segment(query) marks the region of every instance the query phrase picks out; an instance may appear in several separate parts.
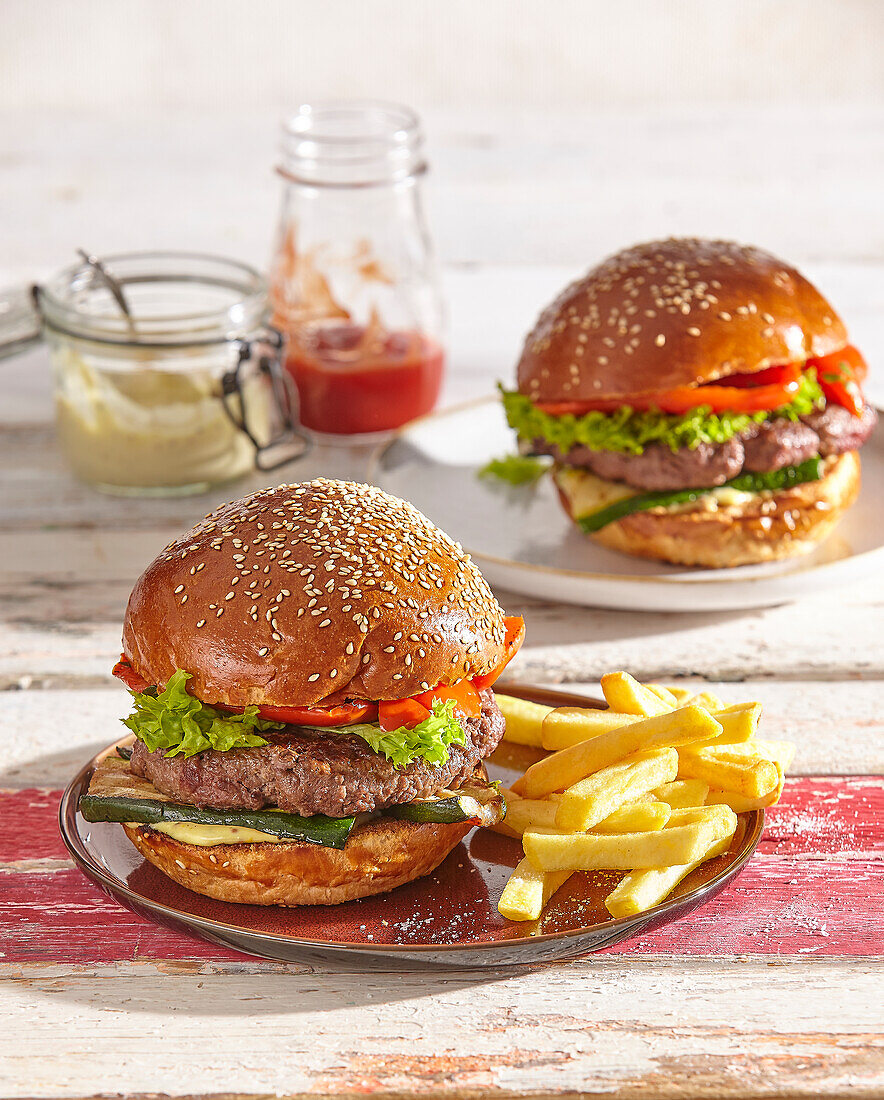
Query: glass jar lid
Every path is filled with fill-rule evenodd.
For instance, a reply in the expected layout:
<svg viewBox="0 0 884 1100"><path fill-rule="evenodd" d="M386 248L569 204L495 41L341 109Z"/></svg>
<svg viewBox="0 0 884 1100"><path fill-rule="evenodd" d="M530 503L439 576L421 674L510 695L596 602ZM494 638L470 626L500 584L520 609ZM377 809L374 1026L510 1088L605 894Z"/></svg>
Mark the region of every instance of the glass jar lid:
<svg viewBox="0 0 884 1100"><path fill-rule="evenodd" d="M35 299L45 325L76 338L117 345L174 348L210 345L245 338L263 323L267 307L267 285L257 270L238 261L195 253L173 252L140 252L104 256L99 268L87 262L68 267L35 289Z"/></svg>
<svg viewBox="0 0 884 1100"><path fill-rule="evenodd" d="M321 186L355 187L394 183L423 172L426 168L423 150L424 137L418 116L408 108L398 104L367 100L302 104L296 113L284 122L281 147L282 159L279 170L283 176L296 182Z"/></svg>

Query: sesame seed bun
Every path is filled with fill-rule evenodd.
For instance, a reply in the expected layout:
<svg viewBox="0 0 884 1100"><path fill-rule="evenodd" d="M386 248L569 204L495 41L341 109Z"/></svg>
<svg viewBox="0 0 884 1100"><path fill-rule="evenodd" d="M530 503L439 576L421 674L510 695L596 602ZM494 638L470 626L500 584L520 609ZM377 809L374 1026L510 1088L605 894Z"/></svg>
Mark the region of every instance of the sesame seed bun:
<svg viewBox="0 0 884 1100"><path fill-rule="evenodd" d="M146 859L174 881L197 893L227 902L286 906L336 904L388 891L432 872L473 826L473 822L420 824L384 818L354 831L343 850L299 842L199 846L182 842L148 827L124 824L125 834Z"/></svg>
<svg viewBox="0 0 884 1100"><path fill-rule="evenodd" d="M782 491L753 494L748 501L710 508L714 498L702 498L690 505L672 509L657 509L633 513L587 536L602 545L637 556L691 566L722 568L765 562L809 553L830 534L846 510L854 503L860 487L860 460L857 452L853 451L825 459L824 475L820 480L802 483ZM556 482L562 504L572 518L571 498L560 482Z"/></svg>
<svg viewBox="0 0 884 1100"><path fill-rule="evenodd" d="M252 704L303 706L329 704L348 698L379 700L400 698L491 671L505 657L503 613L482 575L462 549L411 505L373 487L319 478L307 483L271 488L220 507L195 528L169 545L142 574L130 595L123 628L123 650L136 672L151 684L164 685L178 667L191 674L190 689L205 702L241 706Z"/></svg>
<svg viewBox="0 0 884 1100"><path fill-rule="evenodd" d="M770 366L836 353L848 343L845 327L828 302L798 271L764 251L730 242L683 238L640 244L610 257L567 288L544 311L526 341L517 372L519 391L536 401L553 402L606 399L707 382L738 372L756 372Z"/></svg>

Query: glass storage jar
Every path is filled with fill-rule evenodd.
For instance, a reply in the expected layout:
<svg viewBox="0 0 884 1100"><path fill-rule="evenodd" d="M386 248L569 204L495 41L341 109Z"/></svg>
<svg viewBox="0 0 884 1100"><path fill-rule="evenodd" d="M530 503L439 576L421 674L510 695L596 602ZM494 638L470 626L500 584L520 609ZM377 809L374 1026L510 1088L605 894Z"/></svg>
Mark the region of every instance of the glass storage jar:
<svg viewBox="0 0 884 1100"><path fill-rule="evenodd" d="M304 452L304 440L292 430L292 407L280 363L281 337L266 324L266 283L256 270L230 259L183 253L130 253L72 266L33 290L53 368L58 439L77 476L101 490L120 495L180 495L202 491L258 468L269 469Z"/></svg>
<svg viewBox="0 0 884 1100"><path fill-rule="evenodd" d="M285 184L271 280L272 321L286 335L286 367L297 385L301 424L315 432L337 438L388 431L434 408L441 386L444 358L442 343L443 314L429 237L422 210L420 182L426 170L421 127L415 114L405 107L375 101L305 105L284 125L280 171Z"/></svg>

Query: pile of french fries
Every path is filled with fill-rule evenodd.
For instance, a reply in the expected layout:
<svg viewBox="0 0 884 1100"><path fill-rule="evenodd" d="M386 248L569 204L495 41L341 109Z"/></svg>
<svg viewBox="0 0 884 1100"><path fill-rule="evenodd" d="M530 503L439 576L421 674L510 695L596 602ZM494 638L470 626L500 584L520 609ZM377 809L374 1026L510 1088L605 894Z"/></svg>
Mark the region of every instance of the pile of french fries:
<svg viewBox="0 0 884 1100"><path fill-rule="evenodd" d="M505 886L497 908L504 917L518 922L538 919L547 901L576 870L625 870L626 874L605 901L612 917L631 916L658 905L693 868L727 850L737 827L737 813L776 804L783 789L784 775L795 753L793 744L756 738L761 706L755 702L727 706L715 695L641 684L624 671L604 675L600 683L609 709L554 708L500 694L495 697L506 718L506 740L550 751L503 792L507 803L507 818L494 829L522 840L524 856Z"/></svg>

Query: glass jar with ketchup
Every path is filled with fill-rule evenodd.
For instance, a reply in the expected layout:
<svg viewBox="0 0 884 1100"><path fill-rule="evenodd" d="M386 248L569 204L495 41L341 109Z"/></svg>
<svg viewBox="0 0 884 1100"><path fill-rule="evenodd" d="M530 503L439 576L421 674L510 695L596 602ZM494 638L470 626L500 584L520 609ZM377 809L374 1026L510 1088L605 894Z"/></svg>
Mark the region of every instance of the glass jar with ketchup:
<svg viewBox="0 0 884 1100"><path fill-rule="evenodd" d="M283 205L271 276L272 321L286 336L286 365L298 389L301 424L317 433L339 438L388 431L432 410L438 397L443 374L442 309L420 195L420 180L426 169L421 128L417 116L405 107L374 102L305 105L284 124L280 173L284 181Z"/></svg>

